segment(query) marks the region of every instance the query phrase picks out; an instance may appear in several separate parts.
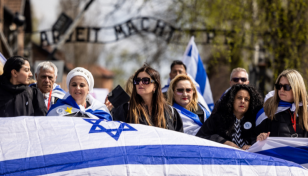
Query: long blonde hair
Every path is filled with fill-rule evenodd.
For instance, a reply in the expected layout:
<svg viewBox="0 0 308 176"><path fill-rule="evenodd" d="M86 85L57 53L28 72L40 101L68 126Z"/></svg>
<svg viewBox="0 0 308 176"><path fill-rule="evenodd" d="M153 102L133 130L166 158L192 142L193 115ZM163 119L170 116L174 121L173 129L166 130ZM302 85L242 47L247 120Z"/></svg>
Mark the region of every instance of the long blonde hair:
<svg viewBox="0 0 308 176"><path fill-rule="evenodd" d="M300 125L302 129L306 129L308 132L308 124L307 103L307 94L303 78L299 72L293 69L288 69L286 70L285 70L280 74L276 80L275 84L279 84L281 77L286 77L289 81L294 99L294 102L296 107L295 114L299 114L299 125ZM278 95L278 91L275 86L274 88L275 92L273 97L269 98L264 104L264 111L266 115L267 115L269 119L273 120L278 107L278 106L280 99ZM299 105L301 101L303 105L301 108Z"/></svg>
<svg viewBox="0 0 308 176"><path fill-rule="evenodd" d="M198 97L196 88L194 84L190 78L189 76L183 74L179 74L181 75L178 75L170 82L170 86L167 92L167 102L171 105L175 104L174 103L174 94L175 88L177 84L179 81L188 80L190 83L194 93L193 92L193 96L191 102L187 105L186 109L190 111L197 111L198 107L197 105L198 101Z"/></svg>

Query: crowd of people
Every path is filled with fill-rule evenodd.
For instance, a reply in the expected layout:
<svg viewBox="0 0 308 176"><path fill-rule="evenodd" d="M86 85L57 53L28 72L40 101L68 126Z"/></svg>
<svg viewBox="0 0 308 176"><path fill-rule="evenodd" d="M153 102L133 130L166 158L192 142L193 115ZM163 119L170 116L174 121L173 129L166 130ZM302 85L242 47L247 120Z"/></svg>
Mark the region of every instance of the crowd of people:
<svg viewBox="0 0 308 176"><path fill-rule="evenodd" d="M268 93L264 100L258 91L249 84L248 74L244 68L234 68L230 76L230 86L216 103L212 113L202 99L197 84L187 73L185 64L180 61L174 61L171 65L170 78L167 85L162 88L159 72L147 65L140 68L130 77L125 86L125 90L130 97L130 100L115 108L106 98L105 104L98 101L88 93L93 92L94 80L91 72L82 67L78 67L70 71L67 76L66 85L69 91L65 92L55 81L57 77L57 67L51 62L46 61L39 64L35 70L36 83L31 83L32 74L28 60L19 56L15 56L8 59L3 68L3 72L0 78L0 117L33 116L70 116L88 118L95 118L147 125L185 133L245 150L257 141L265 140L268 136L277 137L308 137L307 95L304 80L299 72L291 69L283 71L275 81L274 90Z"/></svg>

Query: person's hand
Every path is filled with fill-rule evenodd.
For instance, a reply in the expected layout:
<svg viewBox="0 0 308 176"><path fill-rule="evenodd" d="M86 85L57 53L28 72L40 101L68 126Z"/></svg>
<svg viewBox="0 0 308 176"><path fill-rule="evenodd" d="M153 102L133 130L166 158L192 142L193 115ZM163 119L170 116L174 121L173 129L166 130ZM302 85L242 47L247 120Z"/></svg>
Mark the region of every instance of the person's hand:
<svg viewBox="0 0 308 176"><path fill-rule="evenodd" d="M227 141L223 144L228 145L232 147L234 147L240 149L236 144L230 141Z"/></svg>
<svg viewBox="0 0 308 176"><path fill-rule="evenodd" d="M106 105L109 111L110 111L114 108L112 104L108 99L108 97L106 97L105 101L105 105Z"/></svg>
<svg viewBox="0 0 308 176"><path fill-rule="evenodd" d="M248 150L251 146L252 145L245 145L241 148L244 150Z"/></svg>
<svg viewBox="0 0 308 176"><path fill-rule="evenodd" d="M270 132L266 133L260 133L257 137L257 141L262 141L268 138L270 134Z"/></svg>

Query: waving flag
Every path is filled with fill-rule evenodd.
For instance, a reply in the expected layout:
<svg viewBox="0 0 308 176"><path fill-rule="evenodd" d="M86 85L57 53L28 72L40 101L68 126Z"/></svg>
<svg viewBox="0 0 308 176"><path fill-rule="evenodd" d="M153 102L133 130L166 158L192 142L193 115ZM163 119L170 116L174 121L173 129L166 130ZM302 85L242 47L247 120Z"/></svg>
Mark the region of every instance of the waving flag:
<svg viewBox="0 0 308 176"><path fill-rule="evenodd" d="M209 108L212 111L214 107L214 103L209 81L200 56L196 45L194 41L194 37L191 37L191 38L185 52L183 59L183 63L186 65L187 69L187 73L193 77L193 78L199 85L198 89L203 97Z"/></svg>
<svg viewBox="0 0 308 176"><path fill-rule="evenodd" d="M106 121L102 119L86 119L75 117L63 117L56 116L52 117L24 117L0 118L0 175L117 175L212 175L308 175L308 171L301 166L295 163L272 157L251 153L189 135L164 129L137 124L130 124L114 121Z"/></svg>
<svg viewBox="0 0 308 176"><path fill-rule="evenodd" d="M306 138L298 138L276 137L268 137L267 139L261 142L258 142L251 146L248 151L262 154L275 157L294 162L303 166L304 167L308 168L308 139Z"/></svg>

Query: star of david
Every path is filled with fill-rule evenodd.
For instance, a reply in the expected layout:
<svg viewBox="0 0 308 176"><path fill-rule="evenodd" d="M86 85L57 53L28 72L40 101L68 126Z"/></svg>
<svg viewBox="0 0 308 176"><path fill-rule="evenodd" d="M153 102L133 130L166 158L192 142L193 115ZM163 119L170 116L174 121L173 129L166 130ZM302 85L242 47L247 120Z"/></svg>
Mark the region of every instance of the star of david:
<svg viewBox="0 0 308 176"><path fill-rule="evenodd" d="M89 133L99 133L106 132L106 133L117 141L118 140L120 136L123 131L137 131L136 129L126 123L121 123L119 127L116 129L108 129L98 124L103 121L105 120L103 119L83 119L89 123L93 124L93 125L90 130ZM116 132L115 134L111 132ZM97 129L98 128L100 129Z"/></svg>

